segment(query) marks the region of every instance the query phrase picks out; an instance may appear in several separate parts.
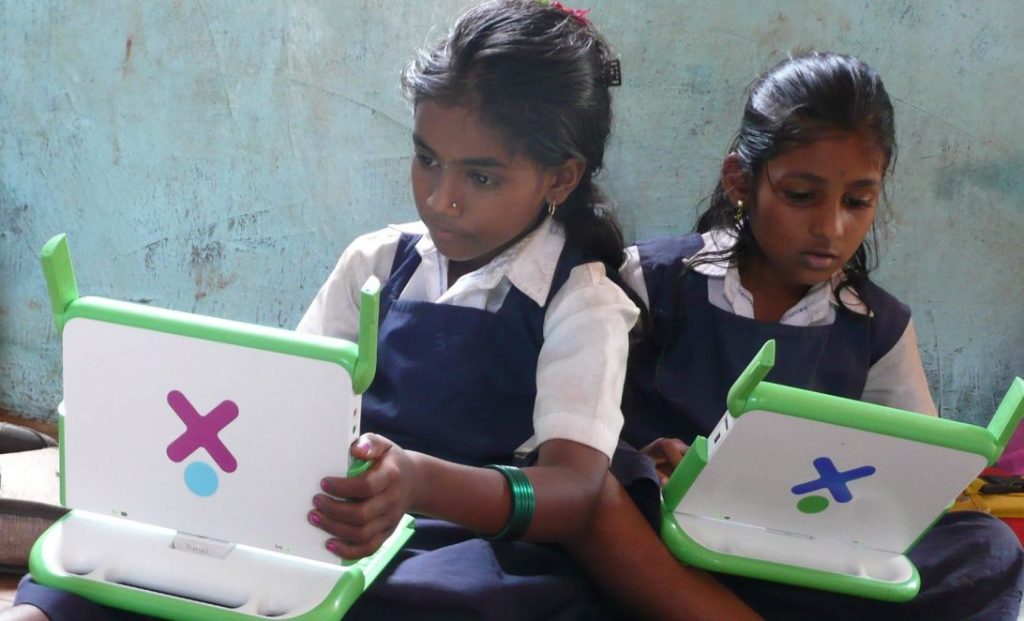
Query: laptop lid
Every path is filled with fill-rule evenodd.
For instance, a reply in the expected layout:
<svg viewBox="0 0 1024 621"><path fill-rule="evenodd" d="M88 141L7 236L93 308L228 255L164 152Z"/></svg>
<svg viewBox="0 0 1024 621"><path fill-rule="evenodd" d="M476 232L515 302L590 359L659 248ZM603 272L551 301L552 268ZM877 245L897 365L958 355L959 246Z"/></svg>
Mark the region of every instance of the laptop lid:
<svg viewBox="0 0 1024 621"><path fill-rule="evenodd" d="M1024 380L1017 378L987 428L927 416L761 381L774 364L774 342L769 340L729 391L729 410L708 438L698 437L663 490L666 518L662 533L677 556L702 567L886 599L904 600L917 591L917 572L904 554L980 471L997 459L1024 413Z"/></svg>
<svg viewBox="0 0 1024 621"><path fill-rule="evenodd" d="M322 477L343 475L348 469L348 446L359 432L359 394L369 385L375 364L377 283L371 283L362 296L360 346L350 342L98 298L79 298L64 237L60 236L46 245L43 260L57 324L63 335L65 410L62 433L62 492L66 506L177 530L188 537L183 545L209 545L211 550L237 543L335 563L338 559L323 547L328 536L305 519Z"/></svg>
<svg viewBox="0 0 1024 621"><path fill-rule="evenodd" d="M986 465L986 457L968 450L953 448L756 408L738 417L708 445L708 464L678 506L676 512L756 526L801 537L821 539L903 554Z"/></svg>

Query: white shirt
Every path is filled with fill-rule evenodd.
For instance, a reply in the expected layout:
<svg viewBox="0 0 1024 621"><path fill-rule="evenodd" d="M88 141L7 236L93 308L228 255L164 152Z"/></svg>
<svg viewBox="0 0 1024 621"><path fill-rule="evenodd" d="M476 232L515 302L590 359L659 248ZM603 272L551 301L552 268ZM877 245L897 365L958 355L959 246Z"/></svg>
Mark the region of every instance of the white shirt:
<svg viewBox="0 0 1024 621"><path fill-rule="evenodd" d="M533 416L535 436L521 448L527 451L551 439L568 439L596 449L612 457L623 422L620 406L628 349L628 334L640 312L619 287L607 278L602 264L590 263L575 267L547 307L543 329L544 340L537 363L537 393ZM438 252L422 222L393 226L359 237L346 250L300 322L298 331L355 340L358 333L358 304L360 287L371 274L387 281L402 231L422 235L415 248L422 260L398 299L456 305L496 312L513 285L541 307L547 302L552 280L565 240L561 225L550 219L480 269L460 277L451 287L447 287L448 258Z"/></svg>
<svg viewBox="0 0 1024 621"><path fill-rule="evenodd" d="M937 416L937 410L929 392L917 345L916 333L911 320L897 343L869 369L861 400L900 409ZM699 263L692 269L708 278L708 302L719 308L745 318L754 318L753 296L742 286L737 267L720 262ZM779 323L794 326L813 326L830 325L835 321L837 304L833 290L844 279L841 270L828 281L813 286L798 303L784 313ZM637 247L627 248L627 259L620 271L626 283L638 293L645 304L649 304ZM686 261L693 261L707 254L729 249L736 239L727 232L713 231L702 235L705 246ZM839 294L848 309L859 314L871 314L853 289L848 287L841 290Z"/></svg>

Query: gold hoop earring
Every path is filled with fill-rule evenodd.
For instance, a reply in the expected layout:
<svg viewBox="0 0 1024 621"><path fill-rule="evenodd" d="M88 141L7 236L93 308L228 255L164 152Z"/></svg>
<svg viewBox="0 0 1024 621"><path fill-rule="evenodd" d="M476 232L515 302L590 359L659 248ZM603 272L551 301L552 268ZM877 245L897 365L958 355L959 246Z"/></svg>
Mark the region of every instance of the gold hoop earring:
<svg viewBox="0 0 1024 621"><path fill-rule="evenodd" d="M554 201L548 203L548 209L547 207L548 215L552 217L555 215L556 210L558 206Z"/></svg>
<svg viewBox="0 0 1024 621"><path fill-rule="evenodd" d="M741 200L737 200L735 207L734 215L734 219L737 224L741 223L745 215L743 207L744 207L744 202Z"/></svg>

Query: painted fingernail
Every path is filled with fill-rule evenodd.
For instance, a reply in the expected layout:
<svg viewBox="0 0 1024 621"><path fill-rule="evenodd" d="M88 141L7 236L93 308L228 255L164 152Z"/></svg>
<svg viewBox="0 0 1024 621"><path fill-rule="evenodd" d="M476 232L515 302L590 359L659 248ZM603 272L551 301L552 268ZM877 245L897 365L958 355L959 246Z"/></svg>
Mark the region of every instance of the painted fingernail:
<svg viewBox="0 0 1024 621"><path fill-rule="evenodd" d="M323 479L320 484L321 488L325 491L328 491L328 484L326 480L327 479Z"/></svg>
<svg viewBox="0 0 1024 621"><path fill-rule="evenodd" d="M337 553L338 549L335 543L331 541L330 541L326 543L326 548L333 553Z"/></svg>
<svg viewBox="0 0 1024 621"><path fill-rule="evenodd" d="M369 438L364 436L359 439L357 443L357 447L364 451L369 451L373 445Z"/></svg>
<svg viewBox="0 0 1024 621"><path fill-rule="evenodd" d="M322 508L321 507L321 500L317 497L313 497L312 504L318 509Z"/></svg>
<svg viewBox="0 0 1024 621"><path fill-rule="evenodd" d="M321 520L318 514L313 513L309 513L309 521L313 524L318 526L321 524Z"/></svg>

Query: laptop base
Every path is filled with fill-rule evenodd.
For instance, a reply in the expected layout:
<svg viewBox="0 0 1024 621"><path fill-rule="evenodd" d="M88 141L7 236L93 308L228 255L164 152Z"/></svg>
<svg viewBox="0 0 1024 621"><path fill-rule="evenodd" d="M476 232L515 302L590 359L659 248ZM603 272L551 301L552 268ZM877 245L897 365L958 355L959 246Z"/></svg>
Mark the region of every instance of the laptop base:
<svg viewBox="0 0 1024 621"><path fill-rule="evenodd" d="M377 553L348 565L326 563L247 546L230 544L118 518L74 510L49 528L35 545L29 562L34 579L42 584L74 593L101 604L166 619L225 621L245 619L285 619L299 621L335 621L341 617L383 569L412 533L413 519L407 515Z"/></svg>

